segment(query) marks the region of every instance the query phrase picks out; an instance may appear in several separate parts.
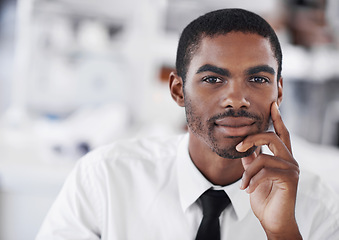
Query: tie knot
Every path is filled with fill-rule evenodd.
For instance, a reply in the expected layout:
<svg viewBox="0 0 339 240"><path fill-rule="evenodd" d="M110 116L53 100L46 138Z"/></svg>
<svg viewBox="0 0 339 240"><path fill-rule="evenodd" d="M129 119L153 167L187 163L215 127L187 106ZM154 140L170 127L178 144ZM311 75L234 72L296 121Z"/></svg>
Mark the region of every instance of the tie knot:
<svg viewBox="0 0 339 240"><path fill-rule="evenodd" d="M209 189L200 196L201 202L202 202L203 212L204 217L219 217L221 213L227 206L230 202L230 200L226 193L222 190L215 190Z"/></svg>

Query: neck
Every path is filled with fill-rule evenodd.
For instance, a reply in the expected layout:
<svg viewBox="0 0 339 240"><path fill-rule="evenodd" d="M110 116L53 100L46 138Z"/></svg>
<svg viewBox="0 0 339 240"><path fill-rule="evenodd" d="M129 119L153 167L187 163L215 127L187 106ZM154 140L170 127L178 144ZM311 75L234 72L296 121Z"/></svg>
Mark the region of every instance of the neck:
<svg viewBox="0 0 339 240"><path fill-rule="evenodd" d="M235 182L241 178L244 171L240 158L238 159L229 159L221 157L211 150L212 149L200 140L194 137L190 133L189 146L189 150L190 156L193 162L198 169L204 176L207 179L212 183L216 185L225 186L231 184Z"/></svg>

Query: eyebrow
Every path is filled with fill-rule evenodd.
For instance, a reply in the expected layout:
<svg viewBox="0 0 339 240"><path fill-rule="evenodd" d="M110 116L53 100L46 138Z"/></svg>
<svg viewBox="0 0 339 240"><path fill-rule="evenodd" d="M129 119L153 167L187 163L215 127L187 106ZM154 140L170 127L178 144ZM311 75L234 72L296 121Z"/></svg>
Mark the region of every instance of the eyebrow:
<svg viewBox="0 0 339 240"><path fill-rule="evenodd" d="M222 68L209 64L205 64L198 69L196 73L197 74L204 72L212 72L226 77L230 77L231 75L230 71L224 68ZM275 71L274 68L273 68L268 65L260 65L258 66L252 67L246 70L245 72L247 75L251 75L256 74L262 72L266 72L270 74L275 75Z"/></svg>
<svg viewBox="0 0 339 240"><path fill-rule="evenodd" d="M228 77L231 75L229 71L229 70L212 65L208 64L206 64L202 66L197 70L196 74L198 74L204 72L212 72L223 76Z"/></svg>
<svg viewBox="0 0 339 240"><path fill-rule="evenodd" d="M252 67L248 69L245 71L247 75L251 75L256 74L262 72L266 72L270 74L275 75L275 71L274 68L271 67L267 65L260 65L258 66Z"/></svg>

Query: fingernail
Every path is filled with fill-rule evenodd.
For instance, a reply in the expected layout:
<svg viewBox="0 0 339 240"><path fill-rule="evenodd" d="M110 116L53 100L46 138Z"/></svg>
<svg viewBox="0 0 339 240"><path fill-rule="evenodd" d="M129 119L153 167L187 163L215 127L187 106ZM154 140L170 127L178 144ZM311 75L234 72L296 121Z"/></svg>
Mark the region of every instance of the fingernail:
<svg viewBox="0 0 339 240"><path fill-rule="evenodd" d="M245 172L243 172L241 179L240 189L243 190L245 189L244 184L244 178Z"/></svg>
<svg viewBox="0 0 339 240"><path fill-rule="evenodd" d="M280 113L279 107L276 101L275 104L275 105L278 112Z"/></svg>
<svg viewBox="0 0 339 240"><path fill-rule="evenodd" d="M241 148L243 144L243 142L240 142L236 147L237 152L238 151L241 151Z"/></svg>

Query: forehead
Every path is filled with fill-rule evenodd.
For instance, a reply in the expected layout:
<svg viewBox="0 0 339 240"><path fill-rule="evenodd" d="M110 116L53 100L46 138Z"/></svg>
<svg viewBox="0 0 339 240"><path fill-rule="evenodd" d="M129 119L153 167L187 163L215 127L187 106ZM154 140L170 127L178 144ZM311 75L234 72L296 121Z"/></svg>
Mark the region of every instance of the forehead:
<svg viewBox="0 0 339 240"><path fill-rule="evenodd" d="M268 39L256 34L236 32L232 32L224 35L218 35L214 37L203 37L201 41L198 49L192 58L188 72L199 65L207 64L211 64L222 67L239 69L244 68L252 67L256 65L268 65L272 67L277 71L278 65L276 58L274 56L271 45Z"/></svg>

